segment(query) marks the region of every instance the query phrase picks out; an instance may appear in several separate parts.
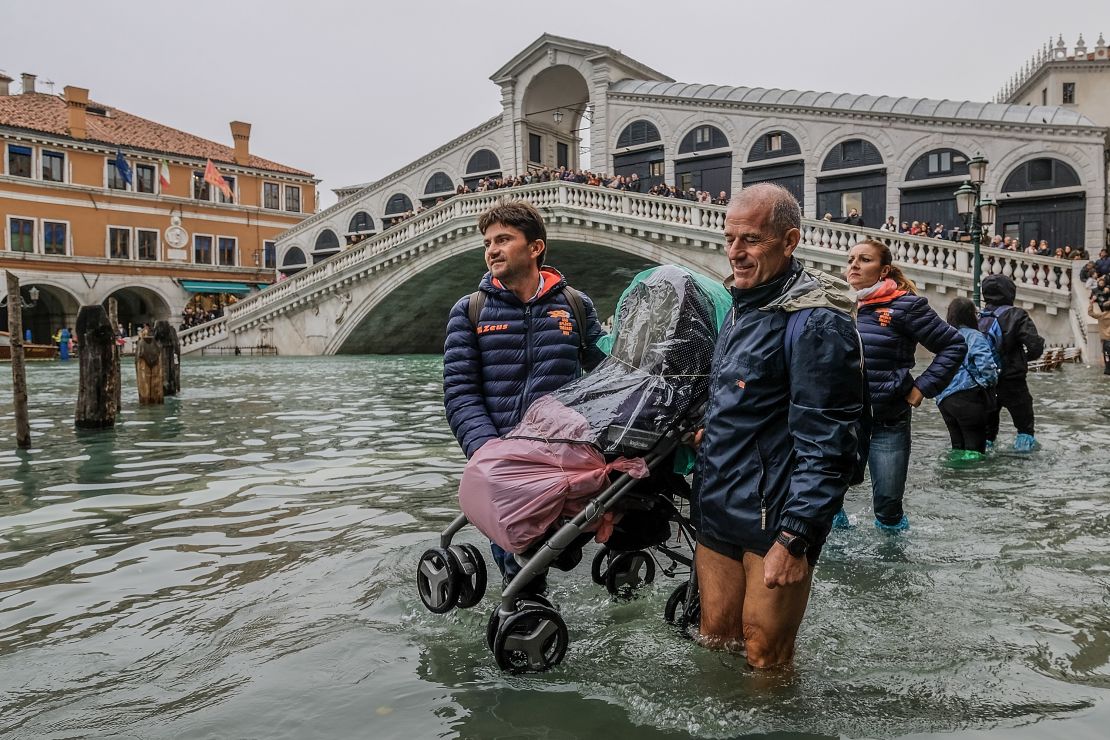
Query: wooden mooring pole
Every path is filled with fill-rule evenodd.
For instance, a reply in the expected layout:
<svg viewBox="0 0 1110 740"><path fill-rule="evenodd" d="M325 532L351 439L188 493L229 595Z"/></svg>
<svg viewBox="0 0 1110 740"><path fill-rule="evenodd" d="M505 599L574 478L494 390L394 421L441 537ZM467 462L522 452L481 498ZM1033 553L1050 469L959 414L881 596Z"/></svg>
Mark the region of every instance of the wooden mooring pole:
<svg viewBox="0 0 1110 740"><path fill-rule="evenodd" d="M155 339L144 331L137 340L135 347L135 357L136 379L140 405L162 404L164 399L163 372L164 374L163 352Z"/></svg>
<svg viewBox="0 0 1110 740"><path fill-rule="evenodd" d="M180 341L176 331L168 320L160 320L155 323L153 334L154 340L162 350L163 392L165 396L176 396L181 389L180 372Z"/></svg>
<svg viewBox="0 0 1110 740"><path fill-rule="evenodd" d="M118 411L116 385L119 377L118 355L112 330L105 308L101 305L88 305L80 307L76 328L79 340L79 355L80 375L75 418L77 428L94 429L113 427Z"/></svg>
<svg viewBox="0 0 1110 740"><path fill-rule="evenodd" d="M8 318L13 384L13 403L16 425L16 441L19 448L30 448L31 442L24 358L22 316L23 307L19 279L11 271L6 271Z"/></svg>
<svg viewBox="0 0 1110 740"><path fill-rule="evenodd" d="M118 312L118 302L114 297L110 297L107 302L108 306L108 318L112 333L112 343L113 353L111 381L115 392L114 399L116 413L122 408L122 383L120 371L121 355L121 348L117 340L119 335Z"/></svg>

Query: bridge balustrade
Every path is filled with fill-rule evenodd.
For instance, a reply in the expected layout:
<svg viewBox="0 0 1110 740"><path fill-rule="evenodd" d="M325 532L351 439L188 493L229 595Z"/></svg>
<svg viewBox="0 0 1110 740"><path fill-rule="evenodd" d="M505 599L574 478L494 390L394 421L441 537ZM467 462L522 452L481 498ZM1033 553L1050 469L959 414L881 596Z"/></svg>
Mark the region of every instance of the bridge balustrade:
<svg viewBox="0 0 1110 740"><path fill-rule="evenodd" d="M475 225L478 215L505 196L528 200L547 213L569 216L607 213L629 226L640 224L680 231L704 241L722 239L726 207L565 182L548 182L457 196L390 228L227 308L223 319L216 322L226 333L228 327L262 319L327 291L341 280L349 280L369 263L423 236L453 225ZM800 255L832 265L844 265L849 247L865 238L879 239L891 247L894 258L913 279L970 289L973 253L971 244L928 238L921 238L803 218ZM982 275L1004 274L1018 283L1020 299L1052 307L1071 306L1072 261L983 247L982 252ZM198 336L195 341L208 340L212 335Z"/></svg>

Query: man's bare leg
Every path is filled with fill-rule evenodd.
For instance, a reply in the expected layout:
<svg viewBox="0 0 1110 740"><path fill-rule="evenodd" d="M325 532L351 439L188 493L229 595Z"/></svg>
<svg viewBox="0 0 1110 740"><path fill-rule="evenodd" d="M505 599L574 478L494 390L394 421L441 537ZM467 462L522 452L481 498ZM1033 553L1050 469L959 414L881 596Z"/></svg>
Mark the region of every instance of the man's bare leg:
<svg viewBox="0 0 1110 740"><path fill-rule="evenodd" d="M796 637L808 603L812 580L812 568L807 566L807 574L801 582L786 586L767 587L764 577L764 558L750 552L743 555L745 594L742 600L743 632L749 664L756 668L771 668L790 664L793 659Z"/></svg>
<svg viewBox="0 0 1110 740"><path fill-rule="evenodd" d="M700 544L695 550L695 556L700 602L700 615L699 641L706 646L715 649L742 650L744 629L742 619L744 608L745 582L745 569L741 562L720 554Z"/></svg>

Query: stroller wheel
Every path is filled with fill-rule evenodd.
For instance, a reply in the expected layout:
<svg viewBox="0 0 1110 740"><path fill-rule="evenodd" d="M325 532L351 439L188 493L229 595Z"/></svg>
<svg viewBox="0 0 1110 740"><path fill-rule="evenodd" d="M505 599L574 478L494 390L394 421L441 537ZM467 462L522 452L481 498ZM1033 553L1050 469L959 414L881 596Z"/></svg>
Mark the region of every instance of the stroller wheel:
<svg viewBox="0 0 1110 740"><path fill-rule="evenodd" d="M449 553L456 558L461 574L459 592L457 603L458 608L470 608L478 604L484 596L487 584L487 575L486 564L481 553L474 545L468 544L449 547Z"/></svg>
<svg viewBox="0 0 1110 740"><path fill-rule="evenodd" d="M591 567L591 576L593 581L597 584L602 586L606 585L606 572L608 568L608 561L611 553L608 547L602 546L593 559Z"/></svg>
<svg viewBox="0 0 1110 740"><path fill-rule="evenodd" d="M446 613L456 605L459 595L460 585L463 578L460 567L453 553L444 548L437 547L425 551L419 560L416 577L418 591L421 601L429 611L438 614Z"/></svg>
<svg viewBox="0 0 1110 740"><path fill-rule="evenodd" d="M486 635L486 642L488 649L492 652L494 649L494 642L498 628L501 620L498 606L493 609L487 622ZM527 606L544 606L551 609L554 609L553 605L543 596L535 594L517 600L518 609Z"/></svg>
<svg viewBox="0 0 1110 740"><path fill-rule="evenodd" d="M605 586L612 595L625 595L643 585L653 583L656 568L655 563L650 554L642 550L631 552L623 552L616 555L612 560L605 574Z"/></svg>
<svg viewBox="0 0 1110 740"><path fill-rule="evenodd" d="M504 618L497 627L493 645L493 653L498 666L503 670L515 673L545 671L558 665L564 657L570 640L564 620L554 609L534 603L524 603L518 611Z"/></svg>
<svg viewBox="0 0 1110 740"><path fill-rule="evenodd" d="M687 581L676 587L669 597L666 603L664 615L666 621L678 628L681 634L686 637L690 637L689 626L700 624L700 600L698 594L694 595L692 604L688 604L688 590L691 582Z"/></svg>

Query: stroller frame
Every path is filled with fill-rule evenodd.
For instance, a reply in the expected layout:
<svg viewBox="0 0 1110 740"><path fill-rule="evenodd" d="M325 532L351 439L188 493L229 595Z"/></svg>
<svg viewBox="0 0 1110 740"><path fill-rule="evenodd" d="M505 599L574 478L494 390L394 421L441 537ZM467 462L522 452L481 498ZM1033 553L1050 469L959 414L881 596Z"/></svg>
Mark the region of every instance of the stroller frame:
<svg viewBox="0 0 1110 740"><path fill-rule="evenodd" d="M564 551L576 543L600 518L622 502L642 480L623 473L595 497L577 514L547 537L502 591L501 601L490 616L487 632L487 644L501 668L514 672L547 670L562 661L569 641L566 625L558 611L543 597L527 593L525 589L534 578L546 572ZM433 550L426 551L418 570L418 586L420 575L441 581L451 569L447 561L453 560L456 571L463 580L475 578L475 572L480 569L483 592L485 562L464 554L463 547L476 552L472 545L458 546L452 544L455 535L470 523L464 514L459 514L439 536L444 569L429 568L425 561ZM688 621L695 620L698 602L693 554L688 555L664 543L651 544L651 548L667 556L674 565L689 567L689 580L676 588L667 602L666 619L684 631ZM689 425L680 425L665 432L653 448L642 457L650 470L669 459ZM677 524L680 535L693 545L696 535L691 522L668 501L672 509L667 520ZM472 588L468 597L460 600L459 607L473 606L481 599L482 593L475 595ZM675 575L674 567L662 571L669 576ZM442 611L432 607L426 600L424 604L434 611Z"/></svg>

